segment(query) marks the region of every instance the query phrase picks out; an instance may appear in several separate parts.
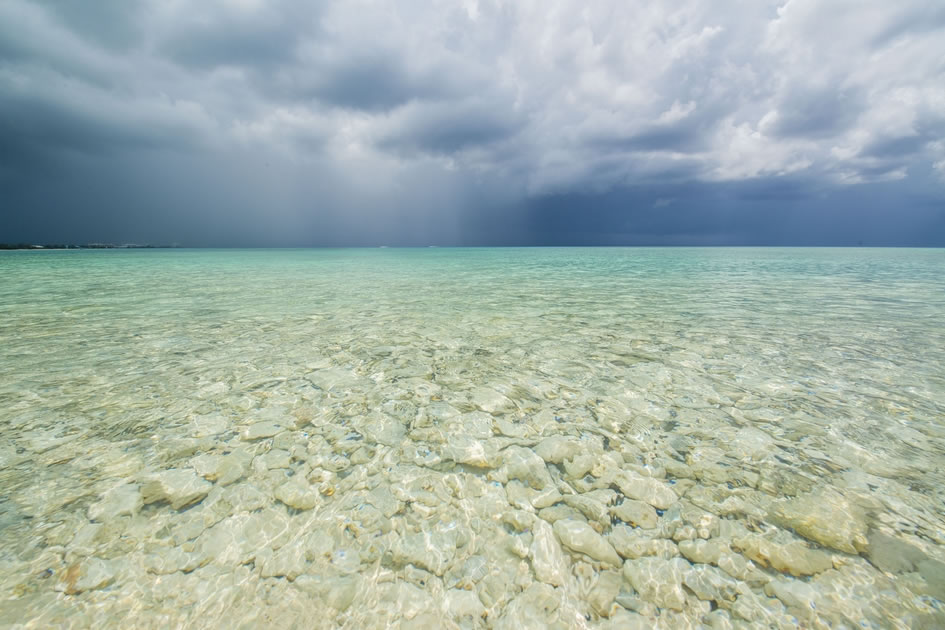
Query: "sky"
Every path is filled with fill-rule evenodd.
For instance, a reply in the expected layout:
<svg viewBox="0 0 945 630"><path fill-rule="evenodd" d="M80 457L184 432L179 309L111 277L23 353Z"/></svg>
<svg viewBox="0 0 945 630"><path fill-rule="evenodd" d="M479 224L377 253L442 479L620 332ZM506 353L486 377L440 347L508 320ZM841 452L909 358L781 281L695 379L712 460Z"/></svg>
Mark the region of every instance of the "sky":
<svg viewBox="0 0 945 630"><path fill-rule="evenodd" d="M0 5L0 242L125 242L198 246L497 245L854 245L945 246L945 2L924 0L697 0L651 1L489 0L441 1L181 0L1 0Z"/></svg>

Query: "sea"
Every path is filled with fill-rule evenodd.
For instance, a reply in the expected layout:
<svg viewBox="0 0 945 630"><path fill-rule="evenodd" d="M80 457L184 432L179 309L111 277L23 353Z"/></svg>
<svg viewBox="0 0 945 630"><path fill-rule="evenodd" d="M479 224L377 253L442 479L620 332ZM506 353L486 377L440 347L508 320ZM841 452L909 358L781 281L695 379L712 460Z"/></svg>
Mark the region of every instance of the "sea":
<svg viewBox="0 0 945 630"><path fill-rule="evenodd" d="M133 249L0 252L0 626L14 628L854 628L945 627L945 250L844 248L381 248L377 249Z"/></svg>

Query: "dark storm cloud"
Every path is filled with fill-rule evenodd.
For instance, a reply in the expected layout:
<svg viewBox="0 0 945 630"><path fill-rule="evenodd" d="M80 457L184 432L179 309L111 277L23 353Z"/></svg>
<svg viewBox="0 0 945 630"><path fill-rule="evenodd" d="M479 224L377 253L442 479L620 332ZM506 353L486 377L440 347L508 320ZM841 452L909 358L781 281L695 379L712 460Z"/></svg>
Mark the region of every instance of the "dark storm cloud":
<svg viewBox="0 0 945 630"><path fill-rule="evenodd" d="M164 46L169 57L178 63L206 68L221 66L271 66L292 60L293 52L292 45L295 34L284 30L284 25L276 24L261 28L256 24L242 24L228 25L201 23L183 33L174 35L166 41ZM282 39L282 35L288 35L289 41Z"/></svg>
<svg viewBox="0 0 945 630"><path fill-rule="evenodd" d="M72 0L41 0L35 4L47 7L52 15L68 29L74 31L80 38L96 41L101 45L118 51L134 47L147 28L139 5L127 0L97 0L93 2L76 2Z"/></svg>
<svg viewBox="0 0 945 630"><path fill-rule="evenodd" d="M879 157L883 157L898 158L911 156L922 150L930 140L929 137L917 134L905 136L884 138L873 143L864 148L863 154Z"/></svg>
<svg viewBox="0 0 945 630"><path fill-rule="evenodd" d="M320 12L318 3L306 3L295 0L278 0L259 5L255 10L244 10L222 3L209 1L194 4L181 15L171 15L165 32L161 34L158 44L161 52L176 62L204 70L220 66L245 67L269 72L294 62L299 44L308 37L318 34Z"/></svg>
<svg viewBox="0 0 945 630"><path fill-rule="evenodd" d="M689 152L698 150L707 146L707 140L705 136L706 129L696 124L685 124L681 125L655 125L641 130L628 137L605 137L592 144L601 149L613 149L634 152L655 152L666 151Z"/></svg>
<svg viewBox="0 0 945 630"><path fill-rule="evenodd" d="M0 97L0 133L2 145L9 150L16 146L25 152L33 151L38 154L68 151L83 153L105 153L136 149L179 147L185 148L193 144L194 136L184 120L173 120L173 107L165 108L168 115L161 119L153 113L136 112L132 110L109 110L106 103L92 99L81 103L77 102L69 103L56 91L45 93L26 93L10 91Z"/></svg>
<svg viewBox="0 0 945 630"><path fill-rule="evenodd" d="M161 240L211 244L316 244L634 243L809 242L845 238L841 222L848 221L897 238L945 238L944 222L933 213L945 203L945 10L924 1L762 0L726 10L704 0L684 0L670 8L634 0L519 2L468 0L460 3L272 0L97 2L7 0L0 4L0 179L5 199L0 241L37 237L58 226L90 240ZM844 206L826 215L829 203Z"/></svg>
<svg viewBox="0 0 945 630"><path fill-rule="evenodd" d="M799 176L787 176L774 179L756 179L739 182L737 186L725 186L719 189L731 198L740 202L756 203L785 202L797 203L808 199L815 198L824 190L824 185Z"/></svg>
<svg viewBox="0 0 945 630"><path fill-rule="evenodd" d="M930 2L928 3L919 3L907 5L876 34L871 43L877 49L890 44L901 38L907 38L917 33L933 33L945 28L945 5Z"/></svg>
<svg viewBox="0 0 945 630"><path fill-rule="evenodd" d="M424 73L410 71L397 56L383 51L355 51L352 55L334 59L330 58L313 60L306 64L305 70L299 70L277 77L274 88L290 98L371 112L386 112L413 101L439 98L450 94L447 78L428 72Z"/></svg>
<svg viewBox="0 0 945 630"><path fill-rule="evenodd" d="M0 4L0 76L8 89L23 89L29 86L42 89L42 84L48 82L50 73L61 79L67 78L77 83L101 86L112 86L116 84L115 66L110 60L108 54L98 50L89 49L78 34L70 30L53 16L46 13L38 7L21 3Z"/></svg>
<svg viewBox="0 0 945 630"><path fill-rule="evenodd" d="M394 60L387 56L376 55L368 58L355 58L347 60L329 69L325 74L312 88L312 95L333 104L367 110L387 110L407 102L417 96L431 93L431 86L415 83Z"/></svg>
<svg viewBox="0 0 945 630"><path fill-rule="evenodd" d="M891 160L900 163L905 160L913 159L935 149L936 143L941 143L945 137L945 109L938 112L922 112L912 127L903 135L890 134L879 138L864 147L862 154L872 157Z"/></svg>
<svg viewBox="0 0 945 630"><path fill-rule="evenodd" d="M382 134L379 144L385 149L411 152L415 151L445 154L452 154L507 139L520 128L522 121L504 111L495 111L486 105L474 104L451 104L447 106L430 105L407 108L392 121L388 131Z"/></svg>
<svg viewBox="0 0 945 630"><path fill-rule="evenodd" d="M671 203L654 207L653 198L668 191L657 188L616 189L601 195L567 194L532 199L526 213L530 220L520 236L523 242L538 245L670 245L941 246L945 222L940 195L924 190L904 196L894 183L878 183L856 187L810 190L807 184L796 182L773 190L752 181L678 186L668 189L678 197ZM907 203L912 210L895 221L889 221L890 207Z"/></svg>
<svg viewBox="0 0 945 630"><path fill-rule="evenodd" d="M777 135L811 138L835 137L850 128L856 121L864 106L863 96L834 85L817 87L796 85L789 90L779 105L779 112L783 112L778 119L774 130Z"/></svg>

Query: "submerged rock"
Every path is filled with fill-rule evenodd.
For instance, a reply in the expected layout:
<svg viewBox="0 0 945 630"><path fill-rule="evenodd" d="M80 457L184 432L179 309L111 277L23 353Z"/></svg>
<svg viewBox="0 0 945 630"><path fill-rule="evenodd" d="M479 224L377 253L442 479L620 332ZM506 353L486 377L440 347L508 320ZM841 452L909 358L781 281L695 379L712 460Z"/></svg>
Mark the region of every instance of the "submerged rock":
<svg viewBox="0 0 945 630"><path fill-rule="evenodd" d="M201 455L194 459L194 464L196 471L209 481L213 481L220 486L228 485L242 478L246 473L253 459L251 452L241 450L237 450L225 455L211 455L207 456Z"/></svg>
<svg viewBox="0 0 945 630"><path fill-rule="evenodd" d="M565 555L551 525L540 519L536 519L532 526L533 540L529 552L532 566L539 581L555 586L562 586L566 583L568 570L568 563Z"/></svg>
<svg viewBox="0 0 945 630"><path fill-rule="evenodd" d="M452 563L456 553L457 543L455 536L438 528L432 531L409 534L396 540L391 549L393 561L399 564L405 564L410 563L427 570L439 577L443 576L447 569Z"/></svg>
<svg viewBox="0 0 945 630"><path fill-rule="evenodd" d="M258 568L260 576L264 578L271 577L284 577L290 581L294 580L307 569L307 565L303 546L298 543L291 545L287 545L274 552L268 549L261 550L253 561Z"/></svg>
<svg viewBox="0 0 945 630"><path fill-rule="evenodd" d="M718 516L683 500L680 504L680 517L687 527L691 527L695 535L689 538L696 537L706 539L711 538L718 535L720 530L720 522ZM678 535L674 532L674 536Z"/></svg>
<svg viewBox="0 0 945 630"><path fill-rule="evenodd" d="M832 568L833 562L829 555L819 550L810 549L801 540L785 544L780 544L760 536L748 536L734 541L734 547L740 550L742 554L763 567L769 566L779 571L789 573L795 577L817 574Z"/></svg>
<svg viewBox="0 0 945 630"><path fill-rule="evenodd" d="M266 506L271 501L271 497L263 492L253 485L249 483L243 483L227 487L224 496L226 501L233 506L233 512L251 512Z"/></svg>
<svg viewBox="0 0 945 630"><path fill-rule="evenodd" d="M474 585L478 583L489 574L489 561L484 555L473 555L466 559L462 566L457 568L452 574L446 586L466 589L472 589Z"/></svg>
<svg viewBox="0 0 945 630"><path fill-rule="evenodd" d="M515 446L511 446L503 451L502 456L503 461L502 472L509 479L517 479L527 484L534 489L540 490L553 483L544 462L532 449Z"/></svg>
<svg viewBox="0 0 945 630"><path fill-rule="evenodd" d="M586 475L594 468L596 461L595 456L589 453L579 453L570 459L564 460L563 464L568 478L573 480L582 478Z"/></svg>
<svg viewBox="0 0 945 630"><path fill-rule="evenodd" d="M281 449L273 449L262 455L257 456L252 464L256 468L258 463L258 467L263 470L276 470L289 468L291 464L291 456L288 451Z"/></svg>
<svg viewBox="0 0 945 630"><path fill-rule="evenodd" d="M331 565L342 574L350 574L355 573L359 570L361 562L360 552L356 549L348 548L340 548L334 550L331 555Z"/></svg>
<svg viewBox="0 0 945 630"><path fill-rule="evenodd" d="M730 609L734 618L743 620L749 623L751 628L781 628L785 629L796 628L800 625L797 618L787 612L779 600L760 595L753 591L749 590L740 593L735 602ZM744 627L743 623L735 627Z"/></svg>
<svg viewBox="0 0 945 630"><path fill-rule="evenodd" d="M146 477L141 487L141 497L144 504L148 504L160 501L167 501L175 509L179 509L200 501L207 495L213 486L194 472L190 470L174 469L152 474Z"/></svg>
<svg viewBox="0 0 945 630"><path fill-rule="evenodd" d="M563 502L567 505L577 510L589 520L596 521L605 526L610 523L610 515L606 506L602 503L591 498L587 495L564 495Z"/></svg>
<svg viewBox="0 0 945 630"><path fill-rule="evenodd" d="M678 556L679 552L675 544L670 540L639 535L636 530L624 525L619 525L612 528L611 532L606 537L618 553L625 558L632 559L649 556L654 556L666 559Z"/></svg>
<svg viewBox="0 0 945 630"><path fill-rule="evenodd" d="M88 514L90 520L101 521L125 515L130 516L136 515L143 505L143 500L138 486L133 484L125 484L106 491L100 498L100 500L89 507Z"/></svg>
<svg viewBox="0 0 945 630"><path fill-rule="evenodd" d="M382 413L376 412L367 416L366 421L361 430L369 441L388 446L395 447L403 443L406 438L406 427L401 421Z"/></svg>
<svg viewBox="0 0 945 630"><path fill-rule="evenodd" d="M229 420L220 413L215 413L200 416L196 416L192 420L193 437L204 437L217 435L224 432L229 428L230 424Z"/></svg>
<svg viewBox="0 0 945 630"><path fill-rule="evenodd" d="M335 611L344 612L349 608L357 596L361 582L360 576L310 575L305 574L295 579L295 586L305 592L317 598Z"/></svg>
<svg viewBox="0 0 945 630"><path fill-rule="evenodd" d="M774 439L766 433L760 430L750 427L746 427L739 430L732 439L729 445L730 451L739 455L744 456L756 461L762 459L775 449Z"/></svg>
<svg viewBox="0 0 945 630"><path fill-rule="evenodd" d="M539 517L553 525L557 520L567 519L582 520L584 517L576 510L562 503L542 509L538 512Z"/></svg>
<svg viewBox="0 0 945 630"><path fill-rule="evenodd" d="M463 433L471 437L482 439L487 439L493 437L493 425L494 421L492 415L479 411L473 411L463 414L459 421Z"/></svg>
<svg viewBox="0 0 945 630"><path fill-rule="evenodd" d="M666 608L682 611L686 600L686 596L682 586L683 580L692 566L685 560L680 558L666 560L652 557L633 560L628 560L624 566L624 576L644 600L651 602L661 608Z"/></svg>
<svg viewBox="0 0 945 630"><path fill-rule="evenodd" d="M728 551L729 547L727 544L713 540L684 540L678 543L678 548L682 555L694 563L717 564L723 552Z"/></svg>
<svg viewBox="0 0 945 630"><path fill-rule="evenodd" d="M625 471L616 477L615 481L621 492L627 497L645 502L658 509L667 509L678 501L678 497L668 485L650 477L645 477L629 471Z"/></svg>
<svg viewBox="0 0 945 630"><path fill-rule="evenodd" d="M101 589L113 582L117 572L113 562L98 558L90 557L65 569L55 589L70 595L78 594L87 591Z"/></svg>
<svg viewBox="0 0 945 630"><path fill-rule="evenodd" d="M482 411L494 415L508 412L515 410L515 404L507 397L494 389L487 387L478 387L469 393L469 402Z"/></svg>
<svg viewBox="0 0 945 630"><path fill-rule="evenodd" d="M287 482L277 488L274 494L275 498L290 507L301 510L305 510L312 509L318 503L318 495L314 488L307 482L303 479L294 477Z"/></svg>
<svg viewBox="0 0 945 630"><path fill-rule="evenodd" d="M240 433L240 438L245 441L252 441L272 437L286 430L286 427L279 423L266 421L255 423L243 428Z"/></svg>
<svg viewBox="0 0 945 630"><path fill-rule="evenodd" d="M816 608L817 593L815 588L810 583L798 580L778 578L768 583L764 588L764 593L770 597L777 597L784 605L802 615L804 619L809 619Z"/></svg>
<svg viewBox="0 0 945 630"><path fill-rule="evenodd" d="M885 572L896 574L914 572L920 562L927 559L927 555L918 548L899 539L875 530L869 533L868 544L865 554L869 561L876 567Z"/></svg>
<svg viewBox="0 0 945 630"><path fill-rule="evenodd" d="M562 544L573 551L584 554L594 559L618 568L623 562L612 546L599 534L590 527L586 522L568 519L556 521L553 526L553 530Z"/></svg>
<svg viewBox="0 0 945 630"><path fill-rule="evenodd" d="M736 597L738 583L720 570L712 566L702 564L690 568L686 573L683 579L683 583L696 594L698 598L707 601L723 602L734 601Z"/></svg>
<svg viewBox="0 0 945 630"><path fill-rule="evenodd" d="M621 608L616 611L608 620L595 627L601 630L652 630L654 627L652 618ZM647 604L649 607L653 604Z"/></svg>
<svg viewBox="0 0 945 630"><path fill-rule="evenodd" d="M622 504L610 508L611 513L622 521L636 527L647 529L651 529L657 526L659 518L654 508L650 505L644 502L631 499L625 499Z"/></svg>
<svg viewBox="0 0 945 630"><path fill-rule="evenodd" d="M623 581L623 577L621 573L617 571L606 571L601 572L596 583L588 595L588 601L593 611L602 617L609 618L615 611L615 601L619 593Z"/></svg>
<svg viewBox="0 0 945 630"><path fill-rule="evenodd" d="M536 454L548 463L557 464L562 464L565 460L570 459L581 453L583 449L579 440L565 436L556 435L543 439L535 448Z"/></svg>
<svg viewBox="0 0 945 630"><path fill-rule="evenodd" d="M558 611L561 599L556 590L547 584L536 583L531 585L509 603L501 617L497 620L494 627L498 630L544 630L551 627L559 627L559 618Z"/></svg>
<svg viewBox="0 0 945 630"><path fill-rule="evenodd" d="M144 558L142 563L147 572L159 575L169 575L179 571L189 572L199 567L202 563L206 564L207 558L202 558L199 554L185 552L181 547L176 546L158 553L150 554Z"/></svg>
<svg viewBox="0 0 945 630"><path fill-rule="evenodd" d="M768 574L756 568L754 564L741 554L728 551L724 551L718 559L717 566L727 574L739 580L746 581L749 585L756 586L766 584L770 579Z"/></svg>
<svg viewBox="0 0 945 630"><path fill-rule="evenodd" d="M199 555L201 565L210 562L221 566L231 568L251 562L262 550L278 550L289 536L289 519L284 508L268 507L260 511L247 514L237 514L224 519L204 531L194 543L195 550ZM316 538L314 542L321 542L321 538Z"/></svg>
<svg viewBox="0 0 945 630"><path fill-rule="evenodd" d="M198 474L212 482L217 476L217 471L224 459L223 455L215 453L202 453L193 458L190 463Z"/></svg>
<svg viewBox="0 0 945 630"><path fill-rule="evenodd" d="M477 627L482 618L485 614L486 610L479 598L474 592L460 589L450 589L447 593L445 599L445 606L450 616L455 621L462 627Z"/></svg>
<svg viewBox="0 0 945 630"><path fill-rule="evenodd" d="M783 527L791 529L801 536L825 546L847 553L856 554L866 549L868 545L868 527L865 516L859 507L850 503L845 497L835 492L822 490L776 504L769 515L771 521Z"/></svg>
<svg viewBox="0 0 945 630"><path fill-rule="evenodd" d="M931 558L927 558L918 562L917 567L918 572L925 581L927 592L939 600L945 601L945 563Z"/></svg>
<svg viewBox="0 0 945 630"><path fill-rule="evenodd" d="M497 450L494 444L487 440L477 439L463 434L455 434L448 438L447 445L443 452L444 456L460 464L464 464L480 468L496 468L499 464L499 458Z"/></svg>

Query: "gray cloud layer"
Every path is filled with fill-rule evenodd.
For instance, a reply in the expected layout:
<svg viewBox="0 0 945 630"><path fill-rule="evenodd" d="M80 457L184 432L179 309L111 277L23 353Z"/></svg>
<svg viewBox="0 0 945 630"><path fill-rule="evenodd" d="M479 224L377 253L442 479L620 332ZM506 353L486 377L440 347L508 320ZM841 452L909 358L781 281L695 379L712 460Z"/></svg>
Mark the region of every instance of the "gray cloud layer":
<svg viewBox="0 0 945 630"><path fill-rule="evenodd" d="M722 6L705 0L685 0L667 5L633 1L413 2L262 0L43 2L7 0L0 5L0 186L7 190L0 240L168 240L199 244L658 242L821 242L877 242L945 245L945 8L922 0L742 1Z"/></svg>

